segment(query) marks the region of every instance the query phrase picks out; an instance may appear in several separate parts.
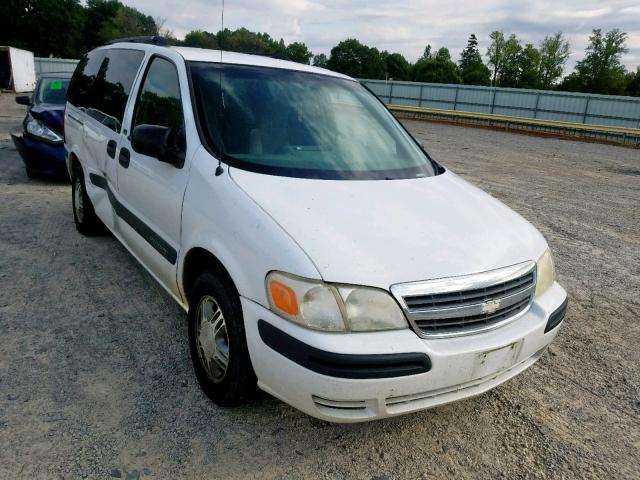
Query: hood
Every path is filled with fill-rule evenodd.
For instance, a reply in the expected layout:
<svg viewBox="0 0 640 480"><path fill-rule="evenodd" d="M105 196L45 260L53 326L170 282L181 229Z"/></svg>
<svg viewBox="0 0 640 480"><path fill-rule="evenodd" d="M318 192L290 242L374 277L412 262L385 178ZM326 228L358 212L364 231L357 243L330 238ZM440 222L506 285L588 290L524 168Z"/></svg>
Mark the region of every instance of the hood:
<svg viewBox="0 0 640 480"><path fill-rule="evenodd" d="M388 289L392 284L476 273L506 266L529 260L537 260L546 247L546 241L536 229L519 215L488 194L448 171L438 176L418 179L378 181L339 181L304 179L265 175L232 168L230 173L235 182L285 230L312 259L324 281L367 285Z"/></svg>
<svg viewBox="0 0 640 480"><path fill-rule="evenodd" d="M53 129L59 133L63 133L63 122L65 105L41 104L32 106L29 111L33 117L44 122Z"/></svg>

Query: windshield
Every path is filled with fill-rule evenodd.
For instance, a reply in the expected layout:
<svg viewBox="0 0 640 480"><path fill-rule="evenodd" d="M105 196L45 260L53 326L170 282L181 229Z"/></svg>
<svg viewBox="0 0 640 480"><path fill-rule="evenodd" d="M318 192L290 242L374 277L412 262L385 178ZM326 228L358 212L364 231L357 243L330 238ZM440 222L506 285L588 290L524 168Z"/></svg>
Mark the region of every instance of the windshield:
<svg viewBox="0 0 640 480"><path fill-rule="evenodd" d="M357 82L328 76L272 68L204 63L190 63L190 70L200 129L209 148L230 165L249 170L276 175L325 179L388 179L434 176L434 166L425 154L377 99Z"/></svg>
<svg viewBox="0 0 640 480"><path fill-rule="evenodd" d="M43 78L40 82L40 85L37 97L37 103L42 103L60 105L64 105L66 102L66 98L67 90L69 85L70 79Z"/></svg>

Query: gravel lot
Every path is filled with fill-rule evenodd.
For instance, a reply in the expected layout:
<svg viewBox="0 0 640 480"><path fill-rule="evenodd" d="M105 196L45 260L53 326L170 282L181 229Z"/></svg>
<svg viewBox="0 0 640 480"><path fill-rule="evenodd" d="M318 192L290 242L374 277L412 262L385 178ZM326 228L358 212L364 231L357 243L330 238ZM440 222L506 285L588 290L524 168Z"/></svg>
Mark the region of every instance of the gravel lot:
<svg viewBox="0 0 640 480"><path fill-rule="evenodd" d="M249 406L232 410L219 409L200 392L193 375L188 354L185 315L113 237L82 238L73 227L69 184L29 179L5 131L19 125L21 113L3 93L0 104L0 458L0 478L276 478L280 479L529 478L640 478L640 152L631 149L429 123L407 122L409 129L423 141L436 159L493 194L533 222L546 236L554 252L559 278L570 294L569 316L551 349L532 369L483 396L421 413L367 424L335 425L317 421L264 394Z"/></svg>

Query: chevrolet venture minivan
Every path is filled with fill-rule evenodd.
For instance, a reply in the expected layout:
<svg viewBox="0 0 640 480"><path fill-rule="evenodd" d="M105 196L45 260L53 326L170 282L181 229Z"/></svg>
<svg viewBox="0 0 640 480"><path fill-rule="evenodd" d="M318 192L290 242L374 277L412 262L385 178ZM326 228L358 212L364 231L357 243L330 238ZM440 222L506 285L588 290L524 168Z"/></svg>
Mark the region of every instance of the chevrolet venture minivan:
<svg viewBox="0 0 640 480"><path fill-rule="evenodd" d="M93 50L79 63L69 87L64 123L67 164L72 180L72 203L76 229L89 236L107 228L187 312L190 351L197 379L205 393L220 406L233 406L248 400L258 387L314 417L337 422L356 422L403 414L480 394L524 371L538 360L555 336L566 311L567 294L554 279L554 265L546 241L535 228L515 212L433 160L374 95L354 79L327 70L266 57L200 49L167 47L158 37L117 42Z"/></svg>

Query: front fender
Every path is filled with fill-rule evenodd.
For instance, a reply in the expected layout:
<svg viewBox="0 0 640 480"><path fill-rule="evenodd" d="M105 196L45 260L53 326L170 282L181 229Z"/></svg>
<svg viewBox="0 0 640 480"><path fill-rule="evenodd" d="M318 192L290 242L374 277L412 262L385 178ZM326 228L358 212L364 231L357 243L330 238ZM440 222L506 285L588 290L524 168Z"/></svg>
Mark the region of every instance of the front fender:
<svg viewBox="0 0 640 480"><path fill-rule="evenodd" d="M217 161L205 149L200 149L194 157L183 205L181 249L178 262L177 279L181 294L186 298L183 279L185 258L193 248L203 248L215 256L228 271L240 295L250 299L264 306L268 306L264 283L266 274L273 270L279 270L310 278L321 278L317 269L303 250L261 207L233 182L229 174L229 167L225 167L223 175L215 176Z"/></svg>

